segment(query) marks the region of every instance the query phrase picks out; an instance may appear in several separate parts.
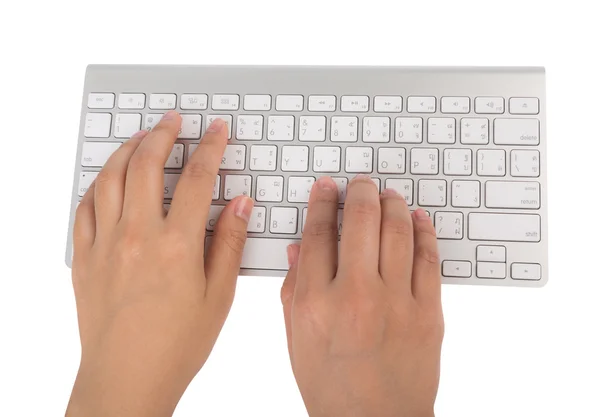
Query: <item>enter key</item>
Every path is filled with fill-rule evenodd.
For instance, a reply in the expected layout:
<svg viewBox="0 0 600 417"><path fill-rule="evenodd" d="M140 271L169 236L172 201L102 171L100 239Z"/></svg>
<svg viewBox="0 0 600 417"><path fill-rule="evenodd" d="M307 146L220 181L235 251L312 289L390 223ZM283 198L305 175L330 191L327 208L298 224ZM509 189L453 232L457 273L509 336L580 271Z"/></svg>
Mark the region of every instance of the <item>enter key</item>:
<svg viewBox="0 0 600 417"><path fill-rule="evenodd" d="M486 181L485 205L489 208L503 208L526 209L540 209L540 184L537 182L520 182L498 181Z"/></svg>

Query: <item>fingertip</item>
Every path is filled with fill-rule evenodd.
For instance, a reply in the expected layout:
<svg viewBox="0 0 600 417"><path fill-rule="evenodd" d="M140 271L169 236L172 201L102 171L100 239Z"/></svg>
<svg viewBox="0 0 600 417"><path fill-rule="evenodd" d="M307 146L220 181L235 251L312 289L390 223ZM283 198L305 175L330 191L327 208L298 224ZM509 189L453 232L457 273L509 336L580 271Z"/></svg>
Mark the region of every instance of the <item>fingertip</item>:
<svg viewBox="0 0 600 417"><path fill-rule="evenodd" d="M226 126L226 122L223 119L217 118L209 125L206 131L206 133L220 133L224 132Z"/></svg>
<svg viewBox="0 0 600 417"><path fill-rule="evenodd" d="M300 250L300 245L296 244L292 244L287 246L287 250L288 264L291 269L293 267L297 264L299 256Z"/></svg>

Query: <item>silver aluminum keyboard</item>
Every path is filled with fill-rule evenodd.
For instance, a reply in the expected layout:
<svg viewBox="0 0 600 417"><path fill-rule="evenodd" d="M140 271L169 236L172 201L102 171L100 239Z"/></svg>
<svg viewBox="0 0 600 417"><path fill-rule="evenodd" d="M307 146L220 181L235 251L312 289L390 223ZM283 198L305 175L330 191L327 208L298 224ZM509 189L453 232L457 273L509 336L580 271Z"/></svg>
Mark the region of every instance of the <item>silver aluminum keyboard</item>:
<svg viewBox="0 0 600 417"><path fill-rule="evenodd" d="M339 187L339 229L342 234L343 203L348 180L360 173L370 174L380 189L393 188L403 195L412 210L422 206L433 218L441 251L443 283L521 286L543 286L548 279L545 102L545 74L543 68L377 67L286 67L89 65L86 73L73 189L66 263L71 266L71 236L76 205L111 153L140 128L151 129L166 110L177 109L183 116L182 130L165 167L165 207L169 206L180 173L210 122L221 117L229 124L230 139L214 189L207 230L207 244L216 221L226 202L243 193L255 199L240 275L285 276L287 269L286 246L301 238L309 191L316 178L330 174Z"/></svg>

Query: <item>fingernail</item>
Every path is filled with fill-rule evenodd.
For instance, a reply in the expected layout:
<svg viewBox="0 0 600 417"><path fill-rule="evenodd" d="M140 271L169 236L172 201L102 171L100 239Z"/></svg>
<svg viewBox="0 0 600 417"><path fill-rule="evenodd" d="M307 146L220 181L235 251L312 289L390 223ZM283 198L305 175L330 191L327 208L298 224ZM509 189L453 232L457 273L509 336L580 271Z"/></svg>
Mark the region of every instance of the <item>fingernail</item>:
<svg viewBox="0 0 600 417"><path fill-rule="evenodd" d="M326 177L321 177L316 181L316 185L320 188L326 190L332 190L337 189L337 186L335 182L332 178L325 176Z"/></svg>
<svg viewBox="0 0 600 417"><path fill-rule="evenodd" d="M368 181L373 183L374 184L370 176L365 174L358 174L351 180L354 181Z"/></svg>
<svg viewBox="0 0 600 417"><path fill-rule="evenodd" d="M386 188L382 193L383 196L397 196L398 194L396 190L391 188Z"/></svg>
<svg viewBox="0 0 600 417"><path fill-rule="evenodd" d="M148 134L148 131L146 130L141 130L135 133L135 134L131 136L131 139L140 139L144 137Z"/></svg>
<svg viewBox="0 0 600 417"><path fill-rule="evenodd" d="M226 124L224 120L217 118L210 124L206 131L207 132L215 133L220 132L225 124Z"/></svg>
<svg viewBox="0 0 600 417"><path fill-rule="evenodd" d="M236 216L241 217L244 221L248 222L250 218L253 206L253 200L248 197L243 197L238 200L234 211Z"/></svg>
<svg viewBox="0 0 600 417"><path fill-rule="evenodd" d="M288 263L289 267L291 267L296 264L297 261L299 256L299 245L295 244L292 244L287 246L287 251Z"/></svg>
<svg viewBox="0 0 600 417"><path fill-rule="evenodd" d="M176 118L178 114L176 111L172 110L170 110L163 115L162 119L165 120L171 120Z"/></svg>
<svg viewBox="0 0 600 417"><path fill-rule="evenodd" d="M425 210L424 210L421 208L420 208L416 210L415 213L416 218L421 220L424 219L428 219L429 217Z"/></svg>

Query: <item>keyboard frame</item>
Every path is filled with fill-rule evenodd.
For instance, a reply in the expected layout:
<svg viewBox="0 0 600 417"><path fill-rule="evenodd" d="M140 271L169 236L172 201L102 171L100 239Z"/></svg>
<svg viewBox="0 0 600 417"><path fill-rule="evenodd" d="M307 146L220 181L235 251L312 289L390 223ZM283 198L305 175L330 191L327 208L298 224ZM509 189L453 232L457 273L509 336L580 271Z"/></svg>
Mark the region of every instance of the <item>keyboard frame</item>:
<svg viewBox="0 0 600 417"><path fill-rule="evenodd" d="M71 268L73 226L78 197L79 175L81 171L97 171L101 169L83 169L80 162L84 138L84 125L86 113L94 111L112 114L110 138L87 138L88 141L124 141L113 137L115 114L120 113L142 113L142 128L145 114L165 112L149 109L149 94L154 93L177 93L177 110L182 113L202 114L202 133L206 128L206 114L232 114L233 120L231 144L246 144L246 168L242 171L221 171L221 198L211 204L226 204L223 195L224 174L252 175L254 195L257 175L284 176L284 201L280 203L255 203L266 208L268 215L272 206L298 207L298 233L302 224L302 210L306 203L286 203L287 177L329 175L350 178L357 175L344 172L343 159L340 172L336 174L312 174L312 149L316 146L339 146L343 150L349 146L368 146L373 148L374 159L372 176L381 178L381 189L388 177L412 178L414 203L411 209L417 208L418 179L445 179L447 183L447 203L446 207L426 208L433 214L437 211L454 211L464 213L463 240L437 240L444 260L464 260L465 246L471 250L472 277L468 278L441 277L443 284L533 287L542 287L548 282L547 158L545 71L544 67L405 67L345 66L253 66L167 65L89 65L86 70L74 172L65 262ZM525 213L541 215L541 241L536 243L523 242L469 241L467 215L471 212ZM541 206L539 210L515 209L485 209L485 180L539 181L541 194ZM309 169L306 173L280 171L281 149L278 149L277 170L268 172L249 170L250 146L258 144L282 146L302 145L311 147ZM494 145L493 119L498 118L538 118L540 128L540 144L536 147ZM476 278L476 248L480 245L500 245L506 247L506 279ZM540 153L540 175L536 178L510 178L510 149L537 149ZM480 177L476 175L476 149L506 149L506 171L505 177ZM480 208L454 208L451 204L451 180L478 180L482 184ZM473 176L448 176L443 174L443 150L447 148L472 149ZM377 148L395 146L406 148L406 174L377 174L376 162ZM484 117L489 119L489 143L485 145L463 145L460 141L460 119L465 117ZM439 175L410 175L409 154L413 147L439 149ZM362 118L367 116L389 116L392 125L390 143L362 143ZM456 142L452 144L428 144L427 139L427 121L428 117L454 117L456 121ZM274 114L295 116L295 136L293 142L273 142L266 139L267 117ZM332 116L359 116L358 142L329 142L330 121ZM423 121L423 143L394 143L394 121L396 117L421 117ZM304 115L326 115L326 142L298 142L299 117ZM260 114L264 116L262 141L239 141L235 139L237 114ZM513 262L540 263L543 277L539 281L514 280L510 278L510 267ZM538 115L513 115L509 113L509 97L538 97L540 106ZM504 96L504 114L478 114L474 112L474 98ZM373 112L373 100L376 95L398 95L403 97L402 113ZM445 96L470 96L470 112L466 114L441 113L441 98ZM275 97L279 94L304 95L304 109L300 112L276 112ZM368 112L340 112L341 95L368 95L370 100ZM408 96L436 96L436 109L435 113L407 113ZM243 111L243 97L247 94L271 94L272 106L270 111ZM308 95L336 95L336 112L308 112ZM208 110L183 110L179 108L181 94L205 93L209 96ZM235 111L211 110L212 94L239 94L240 108ZM122 110L118 108L118 93L145 93L146 98L145 108L138 110ZM114 108L91 110L87 108L88 93L110 92L115 94ZM240 269L241 276L285 276L287 271ZM298 239L302 235L276 235L269 233L268 223L265 233L248 236ZM177 143L185 143L184 160L188 160L188 145L199 140L178 139ZM182 172L177 169L168 169L164 172Z"/></svg>

